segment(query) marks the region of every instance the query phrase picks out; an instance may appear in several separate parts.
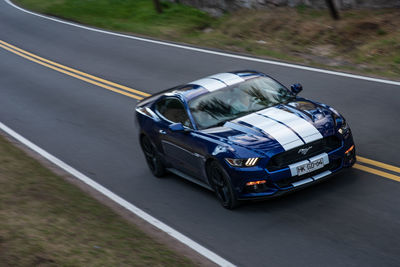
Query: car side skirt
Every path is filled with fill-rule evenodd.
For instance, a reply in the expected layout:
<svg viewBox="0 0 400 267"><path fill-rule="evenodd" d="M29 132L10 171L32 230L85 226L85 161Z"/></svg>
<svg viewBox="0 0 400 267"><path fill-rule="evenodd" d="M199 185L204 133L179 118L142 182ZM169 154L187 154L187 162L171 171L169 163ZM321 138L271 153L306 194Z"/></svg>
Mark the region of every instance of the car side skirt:
<svg viewBox="0 0 400 267"><path fill-rule="evenodd" d="M168 171L178 176L196 184L205 188L209 190L214 191L208 184L204 183L200 180L192 177L176 169L172 168L167 168Z"/></svg>

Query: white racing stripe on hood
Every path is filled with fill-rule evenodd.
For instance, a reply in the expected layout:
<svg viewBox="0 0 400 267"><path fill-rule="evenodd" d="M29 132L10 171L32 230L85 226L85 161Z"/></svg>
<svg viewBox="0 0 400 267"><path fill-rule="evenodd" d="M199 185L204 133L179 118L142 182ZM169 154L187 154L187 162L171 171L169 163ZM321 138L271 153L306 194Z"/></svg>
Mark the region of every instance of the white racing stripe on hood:
<svg viewBox="0 0 400 267"><path fill-rule="evenodd" d="M277 121L281 122L289 127L294 131L307 143L323 138L321 134L316 128L316 127L309 122L302 118L292 113L273 107L266 109L259 112L258 113L269 117Z"/></svg>
<svg viewBox="0 0 400 267"><path fill-rule="evenodd" d="M245 81L244 79L239 76L235 74L229 73L220 73L208 77L208 78L212 78L217 79L221 81L229 86Z"/></svg>
<svg viewBox="0 0 400 267"><path fill-rule="evenodd" d="M296 147L303 145L304 143L293 131L286 126L271 119L261 115L254 113L240 118L240 121L244 122L248 124L261 130L267 134L273 137L285 150L289 150Z"/></svg>

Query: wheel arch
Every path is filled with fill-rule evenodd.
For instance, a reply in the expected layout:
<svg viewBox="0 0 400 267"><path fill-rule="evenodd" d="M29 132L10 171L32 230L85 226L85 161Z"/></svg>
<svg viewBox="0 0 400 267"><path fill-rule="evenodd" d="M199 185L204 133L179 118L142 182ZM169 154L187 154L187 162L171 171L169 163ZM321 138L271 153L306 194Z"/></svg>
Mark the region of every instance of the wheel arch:
<svg viewBox="0 0 400 267"><path fill-rule="evenodd" d="M214 162L215 162L226 172L225 168L222 166L220 160L214 157L210 157L206 159L204 166L204 171L208 182L211 187L213 187L213 185L212 181L209 176L209 171L208 169L211 163Z"/></svg>
<svg viewBox="0 0 400 267"><path fill-rule="evenodd" d="M206 159L204 166L204 171L206 175L207 180L210 186L213 188L213 184L211 178L210 180L209 171L209 167L212 162L217 161L217 159L210 157Z"/></svg>

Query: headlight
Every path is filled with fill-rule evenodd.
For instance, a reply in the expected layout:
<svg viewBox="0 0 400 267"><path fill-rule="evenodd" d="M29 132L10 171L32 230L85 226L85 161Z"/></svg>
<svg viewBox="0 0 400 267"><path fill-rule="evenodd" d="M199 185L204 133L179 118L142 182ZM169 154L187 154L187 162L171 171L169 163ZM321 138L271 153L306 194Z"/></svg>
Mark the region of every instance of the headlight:
<svg viewBox="0 0 400 267"><path fill-rule="evenodd" d="M227 158L225 159L231 166L236 167L250 167L255 166L259 159L260 158L256 158L238 159Z"/></svg>
<svg viewBox="0 0 400 267"><path fill-rule="evenodd" d="M344 134L349 130L349 127L345 119L334 109L330 107L329 109L333 112L332 115L334 120L335 126L338 130L339 133L343 135Z"/></svg>
<svg viewBox="0 0 400 267"><path fill-rule="evenodd" d="M339 129L338 130L339 133L343 135L344 134L348 132L349 128L348 124L347 124L346 120L343 119L343 121Z"/></svg>

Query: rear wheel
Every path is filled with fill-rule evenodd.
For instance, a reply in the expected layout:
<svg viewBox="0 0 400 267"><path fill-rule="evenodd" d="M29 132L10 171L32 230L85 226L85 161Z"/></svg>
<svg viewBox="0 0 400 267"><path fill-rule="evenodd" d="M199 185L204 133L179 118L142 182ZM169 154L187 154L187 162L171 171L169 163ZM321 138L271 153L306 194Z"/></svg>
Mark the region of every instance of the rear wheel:
<svg viewBox="0 0 400 267"><path fill-rule="evenodd" d="M223 169L217 162L213 161L208 166L207 170L210 181L219 200L223 207L230 209L235 209L238 205L238 201L234 193L229 177Z"/></svg>
<svg viewBox="0 0 400 267"><path fill-rule="evenodd" d="M165 175L166 171L164 164L163 164L158 152L156 148L147 136L142 136L140 140L141 147L145 157L147 164L153 175L157 177L161 177Z"/></svg>

